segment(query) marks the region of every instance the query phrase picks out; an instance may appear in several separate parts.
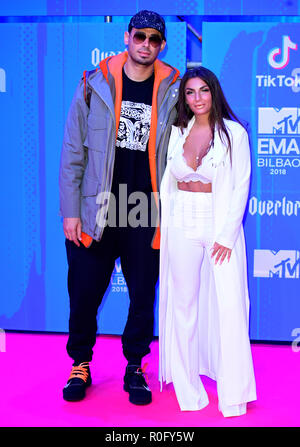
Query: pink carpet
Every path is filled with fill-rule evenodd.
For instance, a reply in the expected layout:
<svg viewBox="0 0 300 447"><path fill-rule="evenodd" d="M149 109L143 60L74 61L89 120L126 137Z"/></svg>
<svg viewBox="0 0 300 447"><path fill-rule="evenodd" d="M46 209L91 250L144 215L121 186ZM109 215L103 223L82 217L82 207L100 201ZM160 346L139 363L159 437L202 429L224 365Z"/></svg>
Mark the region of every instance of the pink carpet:
<svg viewBox="0 0 300 447"><path fill-rule="evenodd" d="M1 374L0 425L4 427L263 427L300 427L299 405L300 401L300 353L294 352L291 346L253 344L252 348L257 385L258 400L248 405L247 415L233 418L224 418L218 410L216 386L215 381L202 377L211 403L203 410L196 412L181 412L178 406L172 385L168 385L161 394L157 378L158 360L158 342L152 343L152 352L147 357L149 382L153 392L153 404L142 407L137 407L129 403L127 394L122 390L122 380L126 363L122 355L120 337L98 336L91 368L93 384L88 390L86 399L76 403L67 403L62 398L62 389L68 377L72 363L65 351L67 335L6 333L6 340L5 352L0 352Z"/></svg>

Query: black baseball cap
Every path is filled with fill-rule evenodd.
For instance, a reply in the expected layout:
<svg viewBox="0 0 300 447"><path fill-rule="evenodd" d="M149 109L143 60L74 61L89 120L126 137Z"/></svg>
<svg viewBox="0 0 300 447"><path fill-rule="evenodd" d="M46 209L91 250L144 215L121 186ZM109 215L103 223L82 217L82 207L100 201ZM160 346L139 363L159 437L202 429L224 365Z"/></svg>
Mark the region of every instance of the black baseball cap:
<svg viewBox="0 0 300 447"><path fill-rule="evenodd" d="M128 31L131 32L132 28L140 29L145 28L151 28L155 29L161 33L162 39L166 41L165 32L165 22L163 18L159 14L155 12L146 10L142 10L133 16L130 21L128 27Z"/></svg>

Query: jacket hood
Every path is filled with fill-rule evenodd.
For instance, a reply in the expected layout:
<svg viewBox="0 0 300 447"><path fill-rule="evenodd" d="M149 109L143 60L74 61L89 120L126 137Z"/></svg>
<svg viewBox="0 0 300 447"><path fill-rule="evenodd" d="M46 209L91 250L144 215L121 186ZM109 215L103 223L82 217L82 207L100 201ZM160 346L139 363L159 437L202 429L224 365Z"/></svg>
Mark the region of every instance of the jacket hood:
<svg viewBox="0 0 300 447"><path fill-rule="evenodd" d="M110 56L100 62L99 66L105 78L109 83L109 73L111 73L114 78L118 77L122 74L122 69L127 60L129 52L125 51L115 56ZM158 59L156 59L154 63L154 70L155 76L159 76L161 80L166 78L174 73L173 79L171 80L171 84L174 83L180 74L179 70L164 62Z"/></svg>

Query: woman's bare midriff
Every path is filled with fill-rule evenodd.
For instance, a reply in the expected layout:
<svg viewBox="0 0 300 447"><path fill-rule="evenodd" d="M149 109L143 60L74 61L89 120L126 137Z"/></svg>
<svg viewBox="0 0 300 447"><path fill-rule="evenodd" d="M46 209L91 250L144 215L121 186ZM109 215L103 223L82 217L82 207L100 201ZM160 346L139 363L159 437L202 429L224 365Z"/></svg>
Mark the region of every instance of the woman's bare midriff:
<svg viewBox="0 0 300 447"><path fill-rule="evenodd" d="M208 193L212 192L212 184L210 183L203 183L200 181L195 182L191 181L189 182L177 182L178 189L180 190L192 192L203 192Z"/></svg>

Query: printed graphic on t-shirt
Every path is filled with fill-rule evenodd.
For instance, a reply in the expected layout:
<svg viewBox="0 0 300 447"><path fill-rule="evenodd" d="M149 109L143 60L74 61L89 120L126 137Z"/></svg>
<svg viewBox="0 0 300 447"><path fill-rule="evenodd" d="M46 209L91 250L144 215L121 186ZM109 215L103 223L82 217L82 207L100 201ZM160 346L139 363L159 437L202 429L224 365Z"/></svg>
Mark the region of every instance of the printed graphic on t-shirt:
<svg viewBox="0 0 300 447"><path fill-rule="evenodd" d="M120 120L117 139L116 146L122 148L126 148L132 150L146 151L150 131L151 113L151 106L141 103L137 103L129 101L122 101Z"/></svg>

